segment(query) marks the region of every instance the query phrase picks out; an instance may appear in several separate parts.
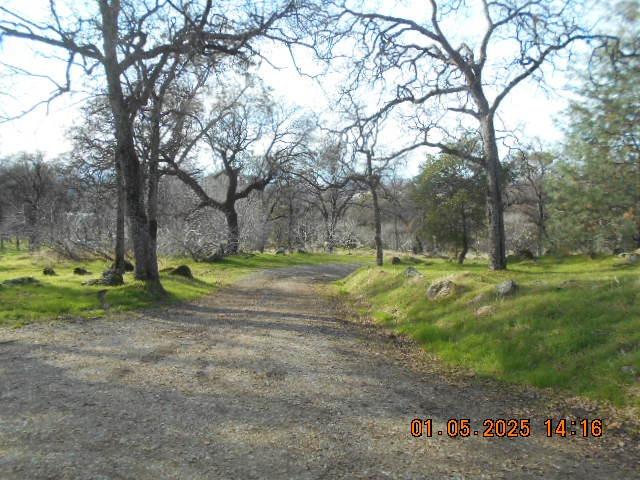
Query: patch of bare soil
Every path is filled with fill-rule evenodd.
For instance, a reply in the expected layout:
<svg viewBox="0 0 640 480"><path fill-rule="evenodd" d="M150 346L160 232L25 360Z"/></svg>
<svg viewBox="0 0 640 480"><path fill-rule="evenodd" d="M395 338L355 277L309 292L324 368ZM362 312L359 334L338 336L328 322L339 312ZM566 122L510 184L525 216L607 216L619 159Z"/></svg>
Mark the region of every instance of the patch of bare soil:
<svg viewBox="0 0 640 480"><path fill-rule="evenodd" d="M399 339L388 338L371 328L341 320L338 311L315 286L347 275L353 266L328 265L290 268L258 274L196 303L90 321L30 325L19 330L0 330L0 479L322 479L350 478L509 479L539 478L622 479L640 478L637 445L617 445L616 440L582 438L546 439L541 424L547 412L535 410L545 403L539 394L449 373L435 362L427 362ZM479 431L484 418L526 418L532 417L533 435L529 438L451 438L436 435L449 418L468 418ZM434 438L412 438L408 423L416 417L433 418Z"/></svg>

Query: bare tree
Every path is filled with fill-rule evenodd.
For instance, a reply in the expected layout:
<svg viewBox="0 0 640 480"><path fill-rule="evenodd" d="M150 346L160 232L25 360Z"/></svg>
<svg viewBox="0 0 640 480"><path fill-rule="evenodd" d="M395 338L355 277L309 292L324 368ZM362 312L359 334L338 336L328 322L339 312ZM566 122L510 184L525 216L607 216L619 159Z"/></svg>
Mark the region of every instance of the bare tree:
<svg viewBox="0 0 640 480"><path fill-rule="evenodd" d="M362 113L362 108L352 100L347 114L351 117L352 127L346 130L346 135L352 154L347 166L349 177L370 194L374 220L374 239L376 250L376 262L378 266L383 266L382 212L380 196L383 192L383 180L391 178L399 163L408 152L423 146L422 142L416 142L409 146L393 152L389 152L389 148L379 144L379 139L385 116L380 115L373 118L365 119Z"/></svg>
<svg viewBox="0 0 640 480"><path fill-rule="evenodd" d="M367 118L373 120L392 111L414 110L415 126L422 134L426 145L438 148L444 153L455 155L481 164L486 171L490 269L506 269L506 260L500 154L496 129L496 116L500 106L519 84L538 73L544 64L552 62L556 54L579 40L589 40L593 38L580 22L581 0L548 1L544 0L480 0L473 2L430 0L425 14L408 17L356 10L348 1L337 2L340 11L336 14L338 35L353 35L357 38L361 54L354 63L355 71L346 90L354 90L371 81L377 85L390 84L391 88L383 89L380 107ZM482 157L475 157L467 152L451 148L451 123L441 116L433 117L436 110L454 114L464 126L466 117L476 124L482 139ZM470 16L484 19L476 36L460 29L458 25Z"/></svg>
<svg viewBox="0 0 640 480"><path fill-rule="evenodd" d="M224 199L215 199L205 188L200 170L190 171L186 168L189 158L187 149L176 160L170 156L163 157L169 166L168 174L177 176L200 198L200 207L210 207L224 213L228 229L226 253L235 255L239 248L240 231L236 203L249 197L252 192L263 191L287 165L292 163L306 151L303 147L306 136L306 126L293 120L291 114L278 109L267 96L236 97L233 101L221 100L206 122L199 122L199 131L190 145L201 139L206 144L215 169L210 177L225 179Z"/></svg>
<svg viewBox="0 0 640 480"><path fill-rule="evenodd" d="M514 208L535 226L537 255L542 256L544 244L548 237L547 232L548 207L549 197L546 187L546 183L554 158L552 154L538 149L529 148L520 150L514 154L514 179L508 187L508 206Z"/></svg>
<svg viewBox="0 0 640 480"><path fill-rule="evenodd" d="M114 270L121 274L125 272L125 256L126 252L125 241L125 186L122 169L122 163L116 159L116 141L113 136L114 126L107 95L97 95L82 108L83 116L82 122L72 127L68 134L73 142L72 160L74 165L83 175L85 180L91 182L91 178L100 178L106 175L113 178L107 179L106 184L114 190L116 199L115 220L116 227L114 251Z"/></svg>
<svg viewBox="0 0 640 480"><path fill-rule="evenodd" d="M120 162L125 183L127 212L130 222L136 266L136 277L147 282L150 291L163 295L155 253L150 250L155 244L157 227L146 208L144 169L136 150L134 127L138 112L145 106L158 86L168 78L176 65L186 65L198 56L216 65L228 58L245 58L257 54L251 42L265 35L280 20L292 13L295 4L274 2L266 9L262 3L248 3L232 12L228 11L226 4L217 5L211 0L196 3L184 0L147 2L136 0L98 0L79 9L71 8L72 2L65 2L63 16L56 1L50 1L48 19L40 21L30 19L27 12L0 7L0 35L34 42L66 53L65 79L44 103L48 102L70 90L76 66L90 78L102 70L113 118L116 143L116 159Z"/></svg>
<svg viewBox="0 0 640 480"><path fill-rule="evenodd" d="M306 164L301 165L295 173L296 176L302 179L305 190L303 200L320 214L323 222L324 235L326 249L332 253L337 244L336 233L338 223L352 206L356 205L355 198L360 189L350 176L347 159L349 154L343 142L337 137L328 137L308 158Z"/></svg>
<svg viewBox="0 0 640 480"><path fill-rule="evenodd" d="M412 250L414 254L422 253L424 247L422 243L421 234L421 224L420 206L418 206L412 197L412 180L398 175L398 171L394 171L392 176L382 183L382 201L381 208L388 218L392 218L393 225L394 249L399 250L408 249Z"/></svg>
<svg viewBox="0 0 640 480"><path fill-rule="evenodd" d="M56 180L54 172L44 161L42 154L30 155L21 153L5 171L6 183L5 187L16 211L22 215L23 221L22 233L27 235L29 242L29 248L33 249L37 247L41 238L39 224L44 212L43 211L48 201L53 201L53 193Z"/></svg>

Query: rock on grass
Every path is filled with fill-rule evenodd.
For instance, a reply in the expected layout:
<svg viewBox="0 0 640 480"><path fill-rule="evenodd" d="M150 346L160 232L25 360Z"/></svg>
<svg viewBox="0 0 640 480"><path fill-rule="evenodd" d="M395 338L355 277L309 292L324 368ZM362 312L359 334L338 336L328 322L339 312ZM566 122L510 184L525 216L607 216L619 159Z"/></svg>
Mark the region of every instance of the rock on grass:
<svg viewBox="0 0 640 480"><path fill-rule="evenodd" d="M409 278L416 278L424 276L414 267L410 266L404 271L404 275Z"/></svg>
<svg viewBox="0 0 640 480"><path fill-rule="evenodd" d="M180 265L172 270L172 271L168 273L171 275L180 276L185 278L192 279L194 278L191 269L186 265Z"/></svg>
<svg viewBox="0 0 640 480"><path fill-rule="evenodd" d="M487 305L479 308L474 312L477 317L481 317L488 316L494 313L495 310L493 306Z"/></svg>
<svg viewBox="0 0 640 480"><path fill-rule="evenodd" d="M448 297L454 294L457 286L454 282L448 279L441 279L433 282L429 287L427 291L427 296L430 300L434 300Z"/></svg>
<svg viewBox="0 0 640 480"><path fill-rule="evenodd" d="M501 283L496 286L496 292L499 297L504 297L512 295L517 291L518 287L515 281L510 279L505 281Z"/></svg>

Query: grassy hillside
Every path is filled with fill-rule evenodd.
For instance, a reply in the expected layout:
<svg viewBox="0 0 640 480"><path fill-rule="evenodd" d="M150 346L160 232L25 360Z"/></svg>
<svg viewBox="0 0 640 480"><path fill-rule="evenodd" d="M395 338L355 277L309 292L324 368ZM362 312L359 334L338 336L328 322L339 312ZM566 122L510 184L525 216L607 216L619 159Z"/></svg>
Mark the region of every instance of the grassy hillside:
<svg viewBox="0 0 640 480"><path fill-rule="evenodd" d="M640 406L640 266L617 266L613 258L568 257L511 263L508 272L489 272L485 262L474 262L461 266L439 260L427 261L414 265L424 277L410 279L403 273L408 265L363 268L339 284L341 293L353 295L368 315L399 333L408 335L449 363L470 368L478 373L517 383L524 383L542 387L554 387L619 405ZM427 300L426 291L431 282L447 276L457 284L456 294L437 300ZM506 279L514 279L520 287L515 295L498 299L495 286Z"/></svg>
<svg viewBox="0 0 640 480"><path fill-rule="evenodd" d="M65 317L90 317L105 314L97 292L107 288L105 301L112 312L152 306L155 302L146 292L141 282L134 280L131 274L125 274L125 285L119 287L83 286L82 282L92 278L99 278L102 272L109 268L109 263L99 260L81 263L66 261L49 252L30 253L8 249L0 253L0 282L19 277L31 276L40 281L40 285L0 287L0 326L19 326L36 320ZM339 254L307 254L277 255L267 253L263 254L233 257L217 263L197 263L185 258L162 258L159 267L165 269L182 264L189 265L194 275L195 281L162 273L163 284L169 293L169 302L189 300L213 291L216 287L229 283L241 276L258 269L283 267L301 264L348 262L369 262L370 258ZM73 275L73 269L79 266L86 268L93 275L81 276ZM42 271L46 267L53 267L57 276L45 276Z"/></svg>

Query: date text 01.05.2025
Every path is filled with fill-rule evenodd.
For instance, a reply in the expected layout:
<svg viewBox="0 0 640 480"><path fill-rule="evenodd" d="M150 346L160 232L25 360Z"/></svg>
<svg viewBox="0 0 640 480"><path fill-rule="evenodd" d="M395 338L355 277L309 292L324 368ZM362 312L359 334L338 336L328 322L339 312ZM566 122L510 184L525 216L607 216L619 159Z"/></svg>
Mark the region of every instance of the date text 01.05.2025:
<svg viewBox="0 0 640 480"><path fill-rule="evenodd" d="M410 422L410 432L413 437L432 436L467 437L478 436L486 438L509 438L530 437L532 433L531 419L484 419L482 423L482 429L476 430L472 427L470 419L460 419L452 418L447 421L443 430L434 430L433 420L416 418ZM548 418L543 423L544 429L542 429L547 437L568 437L572 436L591 437L600 437L603 433L603 419L584 419L577 421L563 419L555 420Z"/></svg>

